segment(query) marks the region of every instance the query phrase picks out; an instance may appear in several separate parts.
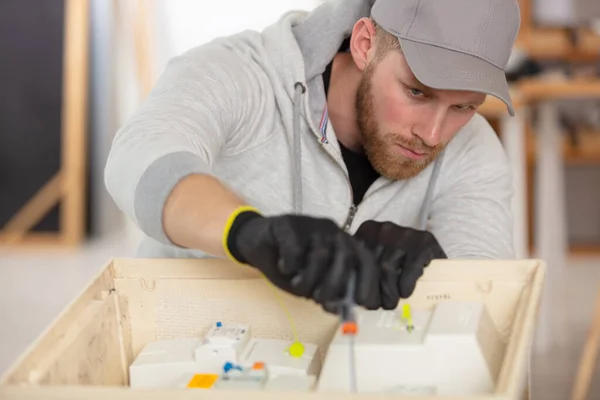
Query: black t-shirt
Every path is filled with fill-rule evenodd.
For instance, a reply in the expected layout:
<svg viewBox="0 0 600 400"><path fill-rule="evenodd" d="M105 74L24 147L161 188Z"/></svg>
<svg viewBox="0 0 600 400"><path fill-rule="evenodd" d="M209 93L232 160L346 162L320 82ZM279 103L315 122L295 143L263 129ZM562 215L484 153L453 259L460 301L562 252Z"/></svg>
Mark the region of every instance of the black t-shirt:
<svg viewBox="0 0 600 400"><path fill-rule="evenodd" d="M353 151L348 149L341 143L339 143L343 159L347 167L353 192L354 205L358 205L362 200L369 187L375 182L380 175L373 167L366 154ZM327 65L323 78L326 99L327 98L333 61ZM339 51L344 52L349 48L349 39L346 39L342 44Z"/></svg>

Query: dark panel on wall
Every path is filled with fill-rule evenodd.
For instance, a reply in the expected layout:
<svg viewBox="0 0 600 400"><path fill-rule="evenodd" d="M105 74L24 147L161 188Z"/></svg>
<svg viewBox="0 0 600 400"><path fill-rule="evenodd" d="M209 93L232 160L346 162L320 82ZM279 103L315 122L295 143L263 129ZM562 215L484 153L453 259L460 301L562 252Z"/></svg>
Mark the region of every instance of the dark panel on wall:
<svg viewBox="0 0 600 400"><path fill-rule="evenodd" d="M64 0L0 0L0 205L0 228L4 225L47 182L59 171L61 158L61 121L63 77ZM34 231L58 231L59 207L55 208L35 227Z"/></svg>

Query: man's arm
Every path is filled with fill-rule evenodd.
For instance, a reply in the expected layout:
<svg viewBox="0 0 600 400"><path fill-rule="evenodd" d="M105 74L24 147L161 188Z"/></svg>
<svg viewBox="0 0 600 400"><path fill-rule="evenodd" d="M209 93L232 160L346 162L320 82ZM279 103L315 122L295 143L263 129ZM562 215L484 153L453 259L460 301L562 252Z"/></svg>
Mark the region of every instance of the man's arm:
<svg viewBox="0 0 600 400"><path fill-rule="evenodd" d="M254 121L258 112L252 108L261 103L257 97L265 90L259 87L265 81L257 67L224 47L214 43L193 50L171 61L148 97L115 137L105 170L105 182L109 192L120 209L146 234L161 242L202 250L217 256L224 256L221 241L227 218L244 201L211 175L212 164L219 154L230 149L236 151L246 143L253 140L253 130L246 128L256 125Z"/></svg>
<svg viewBox="0 0 600 400"><path fill-rule="evenodd" d="M507 158L500 141L488 123L477 114L465 129L448 146L435 188L428 227L438 240L449 258L469 258L510 259L515 257L513 238L513 217L511 207L513 192L513 185Z"/></svg>
<svg viewBox="0 0 600 400"><path fill-rule="evenodd" d="M163 215L163 224L165 233L171 242L181 247L199 249L214 256L222 257L226 256L222 243L223 232L230 214L239 207L245 205L244 201L215 178L205 174L201 175L195 174L182 179L175 187L166 202Z"/></svg>

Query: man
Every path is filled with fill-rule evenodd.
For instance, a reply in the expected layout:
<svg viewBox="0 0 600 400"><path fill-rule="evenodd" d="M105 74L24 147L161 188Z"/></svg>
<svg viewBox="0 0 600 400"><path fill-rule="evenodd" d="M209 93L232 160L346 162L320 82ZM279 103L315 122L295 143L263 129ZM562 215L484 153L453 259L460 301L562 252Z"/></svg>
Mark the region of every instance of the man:
<svg viewBox="0 0 600 400"><path fill-rule="evenodd" d="M171 61L150 95L115 138L106 169L106 186L120 208L147 234L138 254L144 257L226 257L257 268L277 286L294 294L312 299L331 312L345 293L350 274L356 274L356 302L367 308L395 308L400 298L409 297L428 263L435 258L512 258L511 182L505 154L491 127L475 111L489 94L500 98L513 113L504 72L519 25L519 11L515 0L337 0L326 2L310 13L292 12L262 32L244 32L197 47Z"/></svg>

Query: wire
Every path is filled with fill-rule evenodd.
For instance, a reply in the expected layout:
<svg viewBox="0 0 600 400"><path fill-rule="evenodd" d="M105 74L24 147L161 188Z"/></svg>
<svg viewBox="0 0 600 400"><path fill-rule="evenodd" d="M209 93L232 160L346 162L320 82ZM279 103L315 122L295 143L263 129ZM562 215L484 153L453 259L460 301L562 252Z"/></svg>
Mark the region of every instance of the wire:
<svg viewBox="0 0 600 400"><path fill-rule="evenodd" d="M301 343L291 314L288 309L283 302L277 291L275 287L265 276L261 274L261 275L265 280L268 286L271 290L280 306L283 310L290 324L293 336L296 343Z"/></svg>
<svg viewBox="0 0 600 400"><path fill-rule="evenodd" d="M403 305L401 319L405 321L407 329L410 334L414 328L414 326L412 318L412 314L410 304L407 303Z"/></svg>
<svg viewBox="0 0 600 400"><path fill-rule="evenodd" d="M357 392L357 385L355 359L355 338L358 328L353 309L355 304L354 302L356 279L356 275L353 271L350 276L348 282L346 296L342 304L341 314L342 324L342 334L348 336L349 344L349 384L351 392Z"/></svg>
<svg viewBox="0 0 600 400"><path fill-rule="evenodd" d="M357 391L356 382L357 381L356 376L355 355L355 351L354 336L352 333L349 337L349 371L350 375L349 377L350 391L354 393Z"/></svg>

